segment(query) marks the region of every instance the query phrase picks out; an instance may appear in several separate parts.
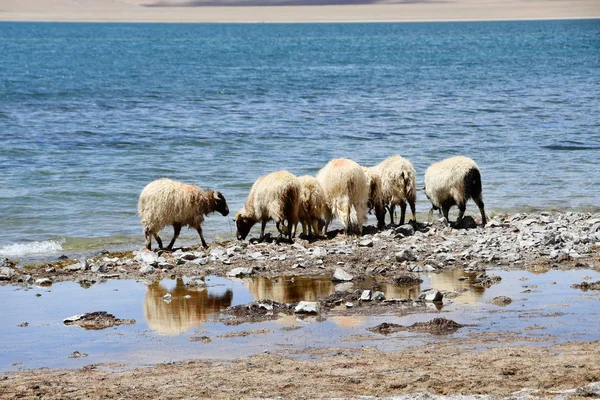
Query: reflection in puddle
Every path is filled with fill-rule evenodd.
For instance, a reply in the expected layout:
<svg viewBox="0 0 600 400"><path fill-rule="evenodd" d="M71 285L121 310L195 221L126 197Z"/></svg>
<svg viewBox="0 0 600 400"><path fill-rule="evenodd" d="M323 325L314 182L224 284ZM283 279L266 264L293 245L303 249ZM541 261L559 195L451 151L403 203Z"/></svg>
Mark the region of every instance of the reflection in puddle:
<svg viewBox="0 0 600 400"><path fill-rule="evenodd" d="M222 294L211 293L206 287L197 287L190 289L186 286L182 278L177 278L173 289L166 288L163 282L156 282L148 286L144 301L144 315L149 326L161 334L174 335L183 333L192 327L200 326L212 315L231 305L233 297L233 291L228 289ZM164 295L171 294L170 301L165 301Z"/></svg>
<svg viewBox="0 0 600 400"><path fill-rule="evenodd" d="M456 292L461 294L453 299L453 302L460 304L474 304L481 301L486 289L481 286L474 286L473 283L477 273L467 273L460 269L456 269L437 274L432 274L428 275L429 279L430 287L434 288L441 291Z"/></svg>
<svg viewBox="0 0 600 400"><path fill-rule="evenodd" d="M599 272L587 270L553 271L538 275L523 271L495 271L503 280L488 288L473 286L475 274L467 274L458 269L437 274L422 274L422 285L401 286L383 283L383 278L367 278L363 281L334 286L329 276L229 279L206 276L207 287L188 288L185 279L165 280L147 285L136 281L116 280L96 284L85 290L75 283L56 283L51 289L0 286L0 302L9 306L4 309L0 333L0 372L17 368L54 367L79 368L86 364L106 362L124 362L134 366L195 358L225 358L240 357L266 350L320 348L343 345L356 347L374 345L383 350L396 350L402 346L427 343L428 335L394 334L384 340L375 337L365 329L385 322L409 325L441 316L470 326L456 333L455 337L471 335L482 336L490 332L504 332L518 337L542 335L560 340L599 340L598 321L600 293L583 292L569 287L586 277L599 280ZM227 307L268 299L283 303L318 300L342 288L346 290L376 289L383 291L387 298L417 299L421 290L430 288L459 293L455 298L446 298L441 311L403 315L391 311L386 315L372 315L354 308L351 314L338 313L321 318L298 318L293 315L284 316L276 321L230 326L218 322L221 310ZM136 325L120 326L100 331L87 331L66 326L61 321L68 316L102 310L121 318L137 320ZM502 307L490 303L493 297L508 296L513 302ZM269 334L238 336L235 332L269 330ZM192 336L205 336L210 339L205 342L189 341ZM536 292L523 293L525 282L529 286L536 286ZM86 358L69 358L75 351L88 354ZM349 337L359 338L348 342Z"/></svg>
<svg viewBox="0 0 600 400"><path fill-rule="evenodd" d="M335 292L335 289L330 276L319 276L315 277L300 276L296 277L283 277L269 278L261 277L240 279L250 291L255 300L264 300L269 299L281 303L292 303L302 301L316 301L320 298L325 297Z"/></svg>

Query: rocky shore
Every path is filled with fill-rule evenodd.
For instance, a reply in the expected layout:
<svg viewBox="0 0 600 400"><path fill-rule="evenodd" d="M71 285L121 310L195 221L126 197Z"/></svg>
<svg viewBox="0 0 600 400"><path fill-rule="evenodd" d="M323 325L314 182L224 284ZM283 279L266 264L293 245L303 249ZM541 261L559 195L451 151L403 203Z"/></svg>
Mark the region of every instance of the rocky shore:
<svg viewBox="0 0 600 400"><path fill-rule="evenodd" d="M262 243L236 241L210 244L209 248L179 248L172 252L143 250L131 252L113 253L105 251L95 257L79 260L64 258L54 262L31 265L25 265L9 260L0 261L0 284L49 285L56 282L75 281L84 286L111 279L134 279L157 280L168 277L184 276L196 281L208 275L219 276L268 276L334 275L338 271L349 276L338 280L350 280L355 277L374 276L403 279L415 272L432 272L461 267L470 273L490 269L518 269L534 271L581 268L600 269L600 215L570 212L561 213L543 212L540 213L507 215L491 219L485 228L478 227L473 219L467 216L463 220L461 226L447 226L441 219L430 223L419 223L416 228L408 224L379 232L371 226L365 227L363 237L348 237L336 231L330 232L330 239L310 240L298 238L291 244L269 240Z"/></svg>
<svg viewBox="0 0 600 400"><path fill-rule="evenodd" d="M343 316L402 316L415 313L432 313L428 321L400 324L385 322L366 328L357 338L369 334L371 340L390 341L400 346L398 351L384 351L374 347L292 348L228 360L197 359L137 368L90 364L79 369L63 370L42 369L13 371L0 378L0 391L6 399L29 398L150 398L171 399L206 398L362 398L366 395L381 398L416 399L579 399L600 397L600 346L592 333L585 341L574 336L561 340L527 331L543 328L535 324L507 331L500 329L464 335L471 325L459 324L438 311L440 303L462 294L421 287L412 298L386 298L379 285L419 286L424 271L430 275L454 269L460 272L454 279L469 279L472 286L489 287L498 283L503 270L528 271L539 274L552 270L600 270L600 214L543 212L495 217L483 229L467 216L460 226L447 226L442 220L389 228L380 232L368 225L362 237L348 237L333 230L328 239L312 240L298 238L292 243L237 241L210 244L210 248L180 248L172 252L144 250L119 253L103 252L94 257L78 260L65 258L49 263L24 265L8 260L0 261L0 285L43 286L68 280L86 287L112 279L134 279L151 283L167 278L185 277L185 285L192 291L207 284L208 276L236 278L259 277L300 281L304 279L333 281L336 292L312 302L279 303L269 298L221 309L217 321L232 329L223 335L201 330L187 339L200 347L229 337L271 335L271 329L253 329L252 323L273 320L285 315L317 314L314 321ZM91 312L64 319L64 325L74 324L86 329L103 329L121 324L135 324L135 320L122 320L107 312ZM568 283L572 290L596 299L600 282L575 280ZM503 318L513 299L499 295L491 300L498 318ZM401 340L405 332L429 337L427 345L411 345ZM516 318L554 318L544 306L521 316L521 307ZM87 357L86 353L73 351L68 358ZM169 303L171 294L160 295L159 302ZM530 282L519 293L530 293ZM251 323L241 331L235 326Z"/></svg>

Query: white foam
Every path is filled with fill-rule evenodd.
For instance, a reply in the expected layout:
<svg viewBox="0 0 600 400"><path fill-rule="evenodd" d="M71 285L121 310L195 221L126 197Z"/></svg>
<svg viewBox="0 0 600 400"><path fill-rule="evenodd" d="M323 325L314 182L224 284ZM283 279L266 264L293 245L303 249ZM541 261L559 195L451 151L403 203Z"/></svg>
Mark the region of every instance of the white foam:
<svg viewBox="0 0 600 400"><path fill-rule="evenodd" d="M62 251L62 244L64 243L64 239L58 241L51 240L38 242L18 243L7 245L0 247L0 257L19 257L37 254L55 253Z"/></svg>

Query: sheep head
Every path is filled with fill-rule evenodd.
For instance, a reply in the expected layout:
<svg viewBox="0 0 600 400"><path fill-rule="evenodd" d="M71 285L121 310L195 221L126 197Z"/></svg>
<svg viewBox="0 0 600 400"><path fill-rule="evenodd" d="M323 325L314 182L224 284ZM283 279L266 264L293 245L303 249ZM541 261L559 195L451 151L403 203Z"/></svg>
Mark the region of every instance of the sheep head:
<svg viewBox="0 0 600 400"><path fill-rule="evenodd" d="M244 240L248 235L252 227L257 221L253 219L248 217L243 216L242 211L236 215L236 220L235 218L236 223L237 233L236 235L238 240Z"/></svg>
<svg viewBox="0 0 600 400"><path fill-rule="evenodd" d="M213 201L212 207L214 211L220 212L223 216L227 216L229 213L229 209L226 201L223 195L218 191L213 191L212 199Z"/></svg>

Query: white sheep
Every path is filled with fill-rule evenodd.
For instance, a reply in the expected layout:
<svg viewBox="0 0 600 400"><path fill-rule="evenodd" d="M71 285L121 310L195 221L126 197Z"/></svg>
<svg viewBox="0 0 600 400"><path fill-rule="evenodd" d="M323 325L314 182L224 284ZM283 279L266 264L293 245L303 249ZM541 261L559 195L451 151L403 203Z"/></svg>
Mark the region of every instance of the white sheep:
<svg viewBox="0 0 600 400"><path fill-rule="evenodd" d="M346 234L362 234L362 225L366 216L366 210L369 193L369 189L366 177L361 167L355 162L351 160L342 158L332 160L319 171L316 178L319 182L324 190L327 206L325 212L325 221L324 232L326 233L329 225L333 217L337 218L342 222Z"/></svg>
<svg viewBox="0 0 600 400"><path fill-rule="evenodd" d="M428 168L425 174L425 192L432 205L431 213L434 209L442 211L445 219L449 222L448 217L449 210L452 206L457 205L459 209L458 222L462 219L466 208L466 204L469 198L472 198L479 208L482 219L482 225L485 225L487 221L485 213L482 192L482 187L480 170L473 160L464 156L455 156L433 164Z"/></svg>
<svg viewBox="0 0 600 400"><path fill-rule="evenodd" d="M325 202L325 194L320 184L317 179L309 175L305 175L298 178L301 187L300 196L299 217L299 221L302 225L302 230L303 234L311 236L315 235L319 235L319 225L322 221L326 205Z"/></svg>
<svg viewBox="0 0 600 400"><path fill-rule="evenodd" d="M377 221L378 221L378 229L382 230L385 229L385 207L383 199L382 186L381 178L377 169L373 167L363 167L362 168L367 180L367 185L369 188L368 208L370 213L374 208ZM365 220L367 218L365 214Z"/></svg>
<svg viewBox="0 0 600 400"><path fill-rule="evenodd" d="M390 222L394 226L394 212L396 204L401 206L400 226L405 223L406 207L407 201L411 209L413 219L416 223L416 173L412 163L408 160L398 155L394 155L389 157L376 166L371 168L378 172L381 178L383 201L390 214Z"/></svg>
<svg viewBox="0 0 600 400"><path fill-rule="evenodd" d="M198 230L203 247L207 247L202 231L201 225L204 220L204 216L214 212L219 212L224 216L228 215L229 211L225 198L220 192L211 190L205 191L195 185L190 185L164 178L153 181L144 187L140 195L138 203L138 209L145 236L147 249L151 250L151 239L153 235L160 249L164 248L158 234L166 225L172 225L174 229L174 235L167 248L171 250L180 232L182 227L187 225Z"/></svg>
<svg viewBox="0 0 600 400"><path fill-rule="evenodd" d="M251 189L245 204L236 216L237 238L242 240L246 238L253 225L260 221L261 225L260 241L264 239L266 224L269 220L275 220L280 236L287 234L290 240L294 237L298 220L300 192L300 184L296 176L287 171L277 171L258 178L253 185ZM287 220L287 226L284 225Z"/></svg>

